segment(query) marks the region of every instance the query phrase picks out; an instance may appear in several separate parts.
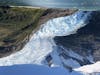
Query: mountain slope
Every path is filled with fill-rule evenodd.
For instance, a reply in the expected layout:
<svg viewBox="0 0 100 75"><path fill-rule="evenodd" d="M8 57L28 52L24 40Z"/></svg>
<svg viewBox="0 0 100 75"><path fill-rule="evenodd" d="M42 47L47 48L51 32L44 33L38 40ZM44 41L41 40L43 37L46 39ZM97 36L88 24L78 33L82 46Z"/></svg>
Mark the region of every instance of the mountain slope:
<svg viewBox="0 0 100 75"><path fill-rule="evenodd" d="M74 13L76 10L55 9L38 8L24 7L17 7L1 6L0 9L0 37L1 35L0 40L0 57L4 57L10 55L10 54L15 52L21 50L29 40L31 36L31 32L33 34L35 32L40 28L40 26L48 20L54 18L67 15Z"/></svg>
<svg viewBox="0 0 100 75"><path fill-rule="evenodd" d="M80 71L84 72L84 69L78 68L85 65L94 63L94 62L92 59L94 58L90 56L84 57L83 54L79 55L77 51L76 53L73 49L67 48L59 44L56 44L54 41L54 37L57 36L68 36L68 35L76 33L79 28L83 27L89 23L89 20L92 12L88 11L78 11L73 14L62 17L55 16L55 18L50 17L52 18L51 19L49 18L46 20L42 22L40 21L39 23L43 24L40 27L39 32L38 30L35 34L34 32L33 35L30 39L30 40L21 51L14 53L11 55L7 57L1 58L0 61L0 66L9 66L19 64L34 64L43 65L47 66L52 67L60 66L65 68L68 72L69 70L69 75L73 75L76 73L74 73L75 71L73 70ZM44 18L46 13L44 14ZM98 71L96 70L97 71L92 71L94 72ZM80 75L82 74L77 73ZM59 18L56 18L57 17ZM51 20L48 20L49 19ZM45 22L46 21L48 22Z"/></svg>
<svg viewBox="0 0 100 75"><path fill-rule="evenodd" d="M34 34L31 38L30 40L27 44L22 50L7 57L3 58L0 59L0 65L2 66L9 65L20 64L24 64L28 63L27 64L31 63L38 64L47 64L44 61L46 56L52 52L57 50L55 50L57 47L55 43L54 44L53 38L56 36L62 36L69 35L74 33L81 27L85 26L87 24L88 18L91 13L92 12L77 11L79 12L77 12L74 14L69 16L56 18L50 20L45 23L46 24L41 25L41 29ZM59 63L57 64L58 61L54 62L52 62L50 66L54 64L55 62L55 65L60 65ZM60 58L58 55L58 59ZM57 56L56 53L55 56ZM61 64L63 65L62 62ZM55 58L54 60L56 60ZM61 59L60 61L62 61Z"/></svg>
<svg viewBox="0 0 100 75"><path fill-rule="evenodd" d="M13 8L6 6L1 6L0 9L0 57L3 57L8 55L21 49L25 44L26 43L27 43L29 39L29 35L33 32L32 31L36 29L39 25L36 25L38 20L45 10L46 9L40 9L24 8L16 8L18 7Z"/></svg>

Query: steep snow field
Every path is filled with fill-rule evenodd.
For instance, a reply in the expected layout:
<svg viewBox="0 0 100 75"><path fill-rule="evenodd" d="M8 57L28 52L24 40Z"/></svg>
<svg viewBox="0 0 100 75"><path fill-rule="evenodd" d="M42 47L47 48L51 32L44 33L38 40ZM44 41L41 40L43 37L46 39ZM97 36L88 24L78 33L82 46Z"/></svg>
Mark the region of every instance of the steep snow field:
<svg viewBox="0 0 100 75"><path fill-rule="evenodd" d="M69 16L61 17L52 19L48 21L42 25L40 30L33 35L30 40L22 50L7 57L1 58L0 61L0 66L9 66L19 64L32 64L45 65L45 63L43 62L48 54L52 53L53 61L54 59L54 64L51 66L60 65L61 67L62 63L61 62L62 60L64 61L67 63L65 64L71 65L76 67L74 68L80 67L80 66L76 61L70 60L66 60L68 61L63 60L59 59L59 56L58 58L56 51L55 53L55 49L58 49L54 47L57 47L53 39L56 36L64 36L76 33L79 28L83 27L88 23L88 19L91 13L91 12L87 11L89 12L81 11L79 11ZM80 58L79 57L78 55L72 52L69 52L70 56L79 58L79 59L83 60L82 59L82 57Z"/></svg>
<svg viewBox="0 0 100 75"><path fill-rule="evenodd" d="M100 64L100 61L95 63L94 64L82 66L82 67L74 69L76 71L82 72L83 74L87 74L100 75L100 66L99 68Z"/></svg>

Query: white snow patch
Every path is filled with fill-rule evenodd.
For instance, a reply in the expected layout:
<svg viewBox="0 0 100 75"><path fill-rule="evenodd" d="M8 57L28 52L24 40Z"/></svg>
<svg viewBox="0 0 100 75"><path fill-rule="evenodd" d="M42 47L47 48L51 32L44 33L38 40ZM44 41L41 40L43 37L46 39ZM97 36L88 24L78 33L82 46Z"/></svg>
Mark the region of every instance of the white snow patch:
<svg viewBox="0 0 100 75"><path fill-rule="evenodd" d="M73 70L78 71L79 71L85 74L86 74L99 73L100 75L100 61L99 61L94 64L84 66L79 68L76 68Z"/></svg>

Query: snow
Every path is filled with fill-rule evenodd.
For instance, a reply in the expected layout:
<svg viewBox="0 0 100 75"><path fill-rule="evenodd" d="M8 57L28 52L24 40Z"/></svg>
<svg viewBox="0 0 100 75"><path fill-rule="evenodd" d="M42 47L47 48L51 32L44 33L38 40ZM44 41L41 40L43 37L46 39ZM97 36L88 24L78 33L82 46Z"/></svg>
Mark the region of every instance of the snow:
<svg viewBox="0 0 100 75"><path fill-rule="evenodd" d="M50 68L48 67L43 66L31 65L14 65L16 66L11 66L7 67L9 66L4 67L0 67L0 75L69 75L69 72L68 71L61 67ZM76 73L77 75L77 72Z"/></svg>
<svg viewBox="0 0 100 75"><path fill-rule="evenodd" d="M88 22L86 22L91 12L87 12L87 13L80 11L79 11L74 14L70 16L65 17L55 18L51 20L44 24L44 27L43 27L41 32L45 34L41 37L49 37L52 36L50 37L60 36L64 36L68 35L73 34L80 28L85 26L87 23Z"/></svg>
<svg viewBox="0 0 100 75"><path fill-rule="evenodd" d="M87 58L90 62L95 63L93 59L93 57L94 56L91 55L87 56Z"/></svg>
<svg viewBox="0 0 100 75"><path fill-rule="evenodd" d="M53 50L56 50L56 46L53 40L54 37L57 36L64 36L69 35L75 33L76 33L77 30L82 27L86 25L89 22L87 22L89 17L91 13L89 10L89 12L79 11L74 14L69 16L61 17L52 19L48 21L42 25L40 30L33 35L30 40L21 51L15 53L7 57L1 58L0 61L0 66L8 66L21 64L31 64L46 65L42 62L44 61L46 56L51 53L54 55L52 55L54 63L52 66L56 65L60 65L61 67L61 60L57 54L57 52ZM13 66L12 66L11 70L8 69L4 67L4 69L7 69L7 72L3 71L4 70L0 70L0 72L5 73L3 72L8 73L8 71L14 75L15 75L13 71L19 71L18 69L14 70L14 69L16 66L13 68ZM67 60L68 63L65 64L71 65L76 67L80 65L75 61L71 60ZM35 66L36 70L36 72L34 70L34 67L32 70L31 68L31 72L28 70L31 74L33 69L33 74L34 73L38 73L37 71L41 71L36 68ZM64 74L58 69L58 73L55 75L65 75L65 71ZM79 57L79 56L74 53L71 52L71 54L75 55L74 57L80 58ZM21 66L22 69L23 67L24 69L20 71L23 73L22 71L26 72L23 70L27 68L24 68L25 66ZM38 75L39 75L42 73L40 72L40 74L35 74ZM45 75L45 74L41 74L43 75ZM49 73L48 70L47 72ZM6 75L8 74L3 74ZM53 73L52 75L54 75ZM76 75L78 75L77 73ZM1 69L1 67L0 68Z"/></svg>
<svg viewBox="0 0 100 75"><path fill-rule="evenodd" d="M63 47L63 46L59 46L63 49L64 49L68 56L78 59L82 61L83 61L83 57L80 55L76 53L69 49Z"/></svg>
<svg viewBox="0 0 100 75"><path fill-rule="evenodd" d="M80 65L77 61L72 59L68 59L66 60L62 58L62 60L64 63L64 64L73 68L81 67L80 66Z"/></svg>
<svg viewBox="0 0 100 75"><path fill-rule="evenodd" d="M56 46L53 51L51 51L53 52L49 54L52 56L53 66L53 67L58 66L62 66L62 63L58 53L56 49L58 48Z"/></svg>
<svg viewBox="0 0 100 75"><path fill-rule="evenodd" d="M79 68L76 68L73 70L82 72L83 74L92 74L92 73L99 73L100 74L100 67L99 66L100 66L100 61L97 62L93 64L90 65L86 65ZM93 74L96 75L96 74ZM98 74L97 75L98 75Z"/></svg>
<svg viewBox="0 0 100 75"><path fill-rule="evenodd" d="M83 61L83 57L80 55L76 53L71 50L69 52L69 56L76 58L82 61Z"/></svg>

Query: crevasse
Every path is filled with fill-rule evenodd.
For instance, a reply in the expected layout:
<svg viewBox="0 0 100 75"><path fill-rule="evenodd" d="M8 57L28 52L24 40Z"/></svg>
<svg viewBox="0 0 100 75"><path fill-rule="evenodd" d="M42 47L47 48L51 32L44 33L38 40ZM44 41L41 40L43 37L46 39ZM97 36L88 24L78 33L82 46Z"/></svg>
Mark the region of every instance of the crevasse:
<svg viewBox="0 0 100 75"><path fill-rule="evenodd" d="M66 36L71 34L76 33L76 31L80 28L84 26L88 23L88 19L91 13L90 11L86 12L82 11L79 11L71 15L63 17L55 18L50 20L43 24L39 31L38 31L34 34L33 35L30 40L21 51L15 53L7 57L1 58L0 61L0 66L8 66L18 64L36 64L43 65L42 61L43 61L48 54L51 53L55 45L54 41L53 40L54 37L57 36Z"/></svg>

